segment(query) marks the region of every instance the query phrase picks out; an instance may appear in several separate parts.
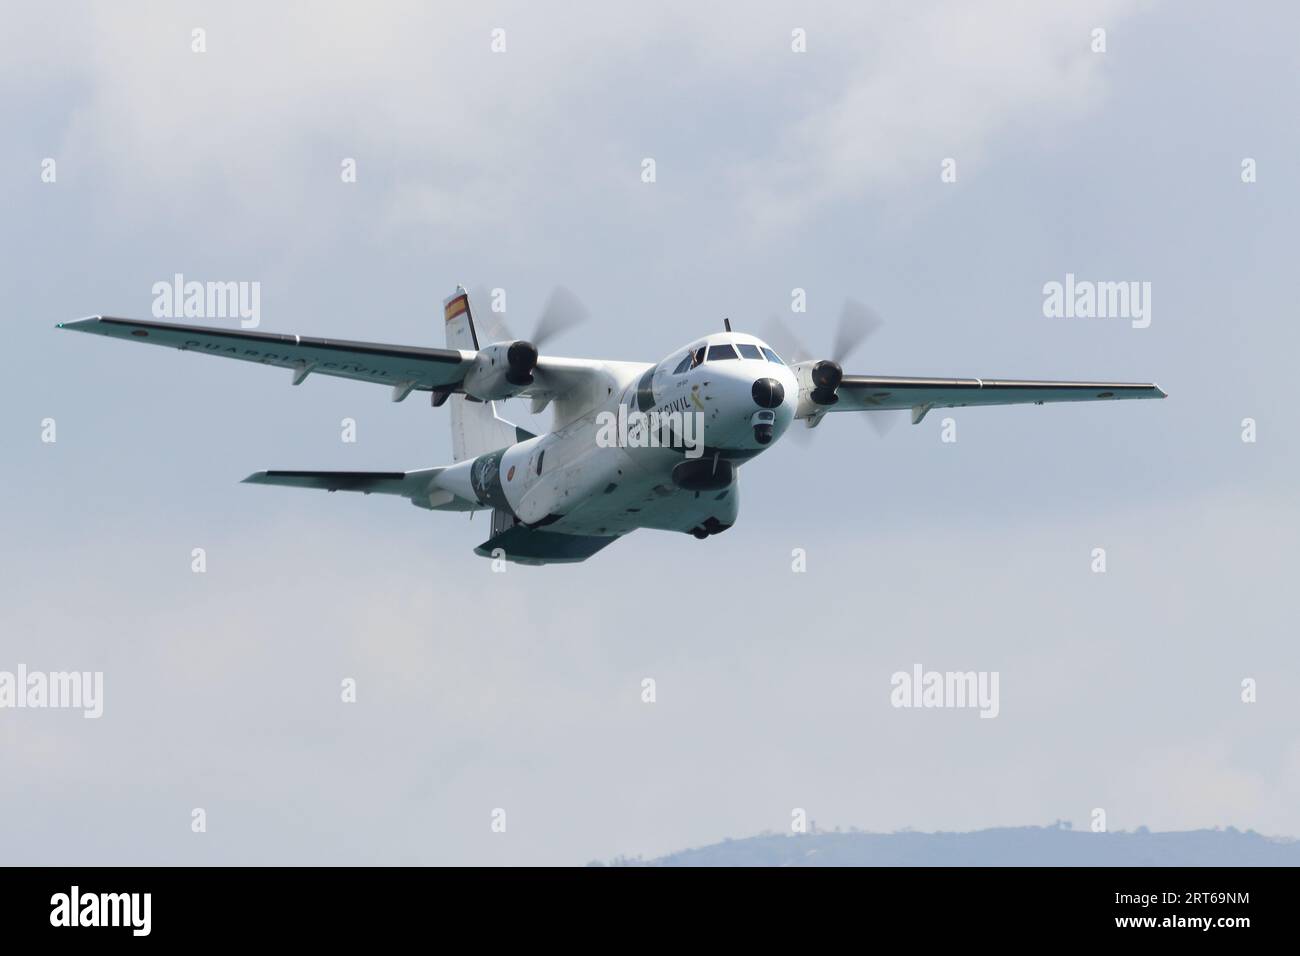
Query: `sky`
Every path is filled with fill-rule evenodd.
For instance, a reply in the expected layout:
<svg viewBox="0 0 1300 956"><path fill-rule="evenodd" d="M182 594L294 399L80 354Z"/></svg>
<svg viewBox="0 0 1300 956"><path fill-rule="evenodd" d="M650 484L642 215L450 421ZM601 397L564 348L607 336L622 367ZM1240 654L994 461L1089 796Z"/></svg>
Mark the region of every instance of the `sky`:
<svg viewBox="0 0 1300 956"><path fill-rule="evenodd" d="M1300 336L1295 293L1300 11L1281 2L448 4L67 3L56 7L0 2L0 294L9 360L0 381L4 490L0 500L0 670L103 672L102 717L70 709L0 709L0 861L17 864L566 864L667 852L764 831L789 832L799 809L820 828L951 830L1104 819L1109 829L1232 827L1300 835L1300 665L1293 573L1299 519L1297 432L1286 417ZM813 351L829 351L843 299L867 302L885 322L846 365L848 373L1157 381L1165 402L955 409L876 433L860 415L830 416L805 443L785 440L742 469L740 520L720 537L636 532L582 565L494 570L471 550L488 536L487 515L431 514L394 499L240 485L259 468L415 469L451 461L447 412L370 385L316 377L293 389L287 372L56 331L56 323L94 314L150 318L154 283L185 278L260 283L260 330L441 347L441 302L456 286L505 289L509 325L526 335L556 284L577 292L594 319L549 346L560 355L654 362L729 319L750 332L778 314ZM999 712L893 707L891 676L914 669L997 673ZM1151 321L1045 316L1043 286L1066 278L1151 283ZM501 413L535 430L547 424L514 400Z"/></svg>

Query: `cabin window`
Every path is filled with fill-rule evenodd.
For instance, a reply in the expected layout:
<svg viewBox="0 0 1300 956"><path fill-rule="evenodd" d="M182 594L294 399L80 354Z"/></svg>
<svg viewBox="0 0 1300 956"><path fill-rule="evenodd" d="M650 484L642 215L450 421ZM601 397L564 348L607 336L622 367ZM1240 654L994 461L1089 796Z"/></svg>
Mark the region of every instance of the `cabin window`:
<svg viewBox="0 0 1300 956"><path fill-rule="evenodd" d="M737 347L743 359L763 360L763 356L758 346L747 343L739 343Z"/></svg>
<svg viewBox="0 0 1300 956"><path fill-rule="evenodd" d="M543 449L538 455L536 469L536 473L539 477L542 473L543 463L545 452Z"/></svg>
<svg viewBox="0 0 1300 956"><path fill-rule="evenodd" d="M737 359L738 357L733 346L729 344L717 344L709 347L708 352L707 361L716 361L732 359Z"/></svg>

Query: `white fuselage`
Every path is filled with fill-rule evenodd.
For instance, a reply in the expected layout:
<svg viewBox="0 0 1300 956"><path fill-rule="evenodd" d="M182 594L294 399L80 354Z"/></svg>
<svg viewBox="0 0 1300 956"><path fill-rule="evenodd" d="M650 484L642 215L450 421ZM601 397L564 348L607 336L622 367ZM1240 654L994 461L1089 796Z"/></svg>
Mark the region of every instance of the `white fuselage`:
<svg viewBox="0 0 1300 956"><path fill-rule="evenodd" d="M655 366L629 366L606 399L554 431L448 467L438 477L435 486L479 507L503 510L525 525L560 533L612 536L643 528L712 533L733 525L739 509L735 467L776 443L792 423L800 397L797 378L760 339L738 333L718 333L676 350Z"/></svg>

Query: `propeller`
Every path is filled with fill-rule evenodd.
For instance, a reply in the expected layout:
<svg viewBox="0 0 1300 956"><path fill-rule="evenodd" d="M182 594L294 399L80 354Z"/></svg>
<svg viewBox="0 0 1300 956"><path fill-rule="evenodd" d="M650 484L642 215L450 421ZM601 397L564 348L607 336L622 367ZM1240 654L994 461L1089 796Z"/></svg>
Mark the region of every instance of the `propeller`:
<svg viewBox="0 0 1300 956"><path fill-rule="evenodd" d="M884 322L877 313L862 303L852 299L846 299L840 313L833 340L830 359L821 359L812 367L810 375L814 386L811 396L814 401L823 406L830 406L838 401L837 390L843 378L843 364ZM814 357L785 323L774 315L768 319L764 331L766 340L794 363L809 361ZM869 415L867 421L882 436L897 422L897 415ZM793 434L800 435L809 429L796 429Z"/></svg>
<svg viewBox="0 0 1300 956"><path fill-rule="evenodd" d="M504 312L493 312L490 307L492 298L488 289L479 286L472 294L472 304L475 308L475 318L484 320L483 328L487 341L506 341L515 340L540 350L548 343L570 329L587 322L590 318L590 312L573 292L562 286L557 286L551 293L535 324L532 336L525 340L520 340L513 334L504 318Z"/></svg>
<svg viewBox="0 0 1300 956"><path fill-rule="evenodd" d="M832 360L842 365L853 352L857 350L866 339L883 325L883 320L866 305L851 299L846 299L840 315L832 348Z"/></svg>
<svg viewBox="0 0 1300 956"><path fill-rule="evenodd" d="M585 323L590 319L590 312L574 293L562 286L557 286L552 292L536 324L532 341L540 348L550 341L572 328Z"/></svg>
<svg viewBox="0 0 1300 956"><path fill-rule="evenodd" d="M486 287L477 287L472 294L472 304L487 305L482 315L483 320L484 343L510 342L506 354L506 382L521 388L532 384L540 350L547 343L566 331L587 321L591 314L578 298L567 288L557 287L553 290L536 323L531 339L520 339L512 333L501 312L491 310L492 295Z"/></svg>

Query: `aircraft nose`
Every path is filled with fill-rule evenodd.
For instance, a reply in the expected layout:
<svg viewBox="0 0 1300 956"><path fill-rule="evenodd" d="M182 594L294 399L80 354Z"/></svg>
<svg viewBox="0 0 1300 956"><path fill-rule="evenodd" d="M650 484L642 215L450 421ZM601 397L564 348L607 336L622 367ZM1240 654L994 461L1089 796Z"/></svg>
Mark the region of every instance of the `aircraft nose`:
<svg viewBox="0 0 1300 956"><path fill-rule="evenodd" d="M775 408L781 405L784 400L784 389L781 383L775 379L766 376L755 381L752 387L752 396L755 403L762 408Z"/></svg>

